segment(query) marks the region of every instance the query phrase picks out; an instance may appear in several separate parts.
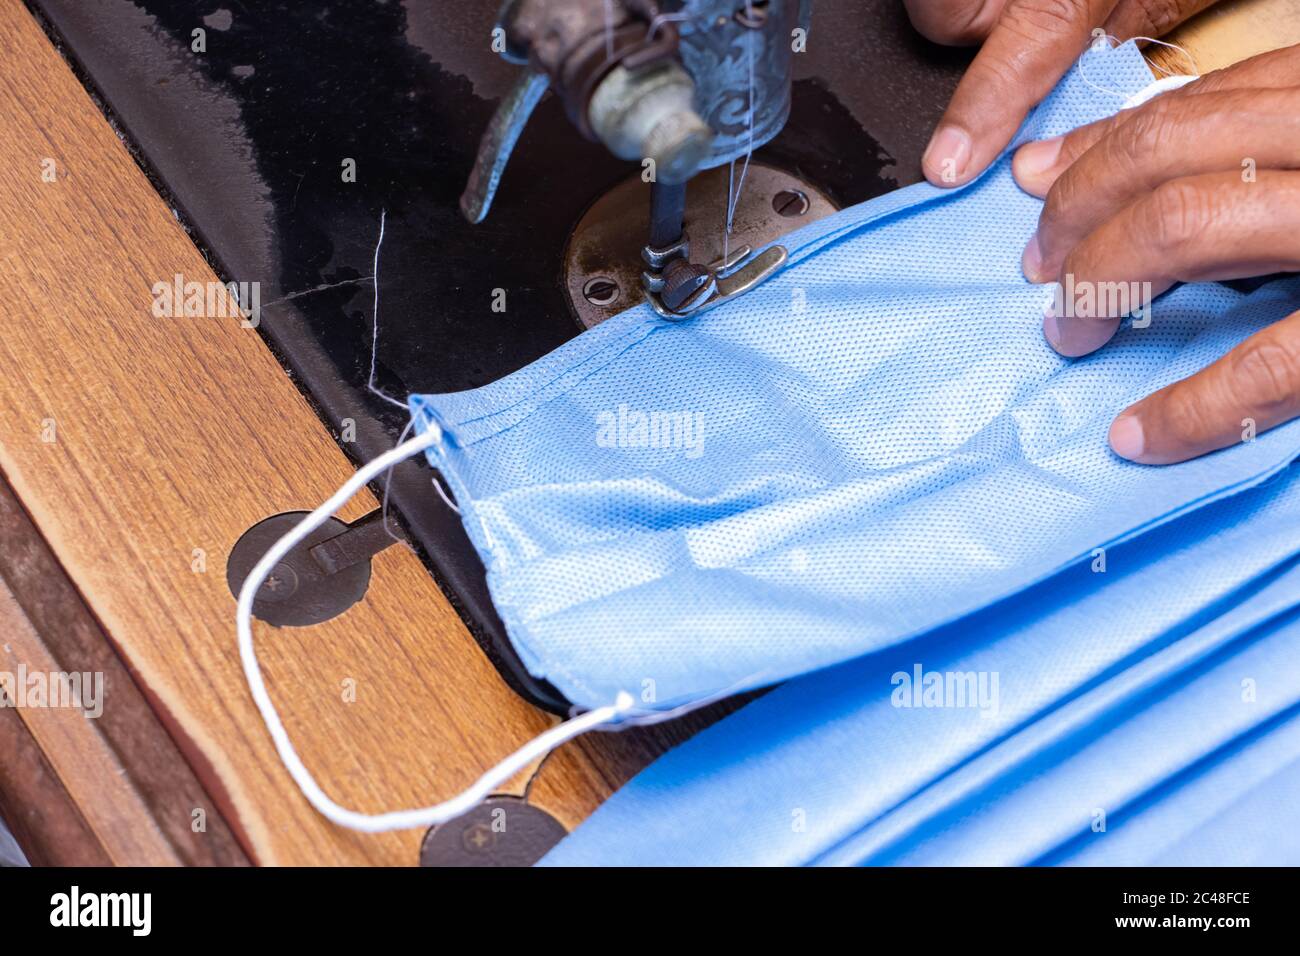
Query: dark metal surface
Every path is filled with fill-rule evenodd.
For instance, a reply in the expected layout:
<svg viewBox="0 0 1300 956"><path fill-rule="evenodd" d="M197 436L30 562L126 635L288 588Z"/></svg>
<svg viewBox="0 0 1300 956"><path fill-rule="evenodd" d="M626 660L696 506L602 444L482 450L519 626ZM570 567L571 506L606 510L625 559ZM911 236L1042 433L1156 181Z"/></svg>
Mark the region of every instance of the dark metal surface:
<svg viewBox="0 0 1300 956"><path fill-rule="evenodd" d="M308 551L317 566L327 575L337 574L364 562L368 563L378 553L398 543L404 543L394 525L386 520L386 515L379 509L349 525L346 531L329 538L314 546L309 547Z"/></svg>
<svg viewBox="0 0 1300 956"><path fill-rule="evenodd" d="M513 0L502 9L501 24L508 39L507 50L513 59L524 53L533 69L549 76L573 123L587 139L595 139L586 111L594 88L619 63L642 65L673 57L679 41L674 24L664 23L652 31L649 22L661 12L654 0L601 0L592 4L567 0Z"/></svg>
<svg viewBox="0 0 1300 956"><path fill-rule="evenodd" d="M387 209L387 232L381 255L377 385L391 396L472 388L496 380L562 344L580 331L563 284L565 244L589 204L634 170L576 134L553 96L541 101L516 150L489 218L477 227L464 222L456 205L482 133L517 72L489 47L498 0L314 0L30 0L224 280L261 282L261 333L336 433L356 437L342 446L354 459L365 462L391 447L406 424L402 411L367 393L371 340L371 268L381 209ZM759 156L817 187L839 205L855 203L917 179L921 152L966 56L939 50L911 34L898 0L815 0L807 52L795 55L791 119ZM421 461L394 469L389 503L405 519L422 555L493 660L515 688L557 711L564 703L519 667L487 595L481 564L454 514L430 488L432 473ZM192 50L195 29L205 30L206 51ZM346 160L355 162L355 182L340 175ZM498 290L505 290L506 310L493 311Z"/></svg>
<svg viewBox="0 0 1300 956"><path fill-rule="evenodd" d="M515 145L538 103L546 92L549 84L545 74L523 71L512 88L503 98L482 137L477 154L459 202L460 210L468 222L478 224L485 218L489 211Z"/></svg>
<svg viewBox="0 0 1300 956"><path fill-rule="evenodd" d="M770 140L782 130L790 111L795 28L806 28L809 0L682 0L680 14L691 18L681 24L681 58L688 72L697 79L696 106L700 114L716 134L706 166L721 165Z"/></svg>
<svg viewBox="0 0 1300 956"><path fill-rule="evenodd" d="M420 848L420 865L427 867L528 867L537 862L568 833L562 825L543 810L518 798L503 796L488 799L461 817L430 829Z"/></svg>
<svg viewBox="0 0 1300 956"><path fill-rule="evenodd" d="M677 242L680 239L684 222L687 188L686 184L666 184L657 182L650 185L650 213L649 246L657 250Z"/></svg>
<svg viewBox="0 0 1300 956"><path fill-rule="evenodd" d="M380 514L376 513L350 525L333 518L312 533L277 564L258 591L253 608L254 617L276 626L308 626L332 619L360 601L368 588L371 571L369 557L386 545L376 537L376 526L388 544L397 543L383 528ZM307 512L292 512L270 516L247 530L232 547L225 571L231 594L237 597L250 571L272 545L300 522ZM349 544L347 538L360 539Z"/></svg>
<svg viewBox="0 0 1300 956"><path fill-rule="evenodd" d="M640 238L647 235L647 219L653 217L653 205L646 201L651 188L634 174L598 198L577 223L564 255L564 281L575 310L584 326L592 326L620 312L641 296L642 269L650 267L639 248ZM728 252L732 253L746 245L758 249L817 218L830 214L836 207L826 195L807 182L756 159L747 169L746 182L735 208ZM709 264L722 258L728 187L728 170L715 168L696 175L685 191L684 219L689 240L689 261ZM596 278L616 287L618 295L609 302L592 301L587 287ZM804 211L795 216L798 204L788 196L797 192L804 196ZM783 208L790 207L786 216L773 208L778 196L783 196ZM670 258L671 262L686 265L686 258ZM681 219L675 227L681 233Z"/></svg>

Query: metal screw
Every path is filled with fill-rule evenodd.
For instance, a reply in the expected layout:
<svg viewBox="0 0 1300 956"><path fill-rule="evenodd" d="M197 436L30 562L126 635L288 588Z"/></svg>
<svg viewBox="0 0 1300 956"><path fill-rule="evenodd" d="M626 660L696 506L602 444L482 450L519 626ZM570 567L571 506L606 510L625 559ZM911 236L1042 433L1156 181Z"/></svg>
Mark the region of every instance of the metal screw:
<svg viewBox="0 0 1300 956"><path fill-rule="evenodd" d="M490 846L496 842L496 835L488 824L480 822L471 825L462 832L462 841L465 847L473 852L483 852Z"/></svg>
<svg viewBox="0 0 1300 956"><path fill-rule="evenodd" d="M784 217L793 218L801 216L808 212L810 205L810 201L807 195L800 190L792 189L785 189L775 194L772 200L773 210Z"/></svg>
<svg viewBox="0 0 1300 956"><path fill-rule="evenodd" d="M298 587L298 577L295 571L287 564L282 562L275 567L260 587L257 597L259 602L279 602L287 600L294 595Z"/></svg>
<svg viewBox="0 0 1300 956"><path fill-rule="evenodd" d="M620 290L618 285L614 280L604 276L597 276L588 280L583 287L583 294L587 301L593 305L604 307L612 304L619 298Z"/></svg>

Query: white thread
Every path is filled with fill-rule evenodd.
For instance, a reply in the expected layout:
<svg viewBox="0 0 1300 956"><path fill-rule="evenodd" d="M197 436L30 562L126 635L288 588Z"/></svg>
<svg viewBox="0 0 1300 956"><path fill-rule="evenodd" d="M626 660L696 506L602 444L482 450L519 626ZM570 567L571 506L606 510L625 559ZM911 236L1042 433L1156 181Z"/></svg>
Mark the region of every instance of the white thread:
<svg viewBox="0 0 1300 956"><path fill-rule="evenodd" d="M443 489L442 484L436 476L431 479L434 488L439 496L444 502L449 507L459 515L461 510L456 503L449 498L447 492Z"/></svg>
<svg viewBox="0 0 1300 956"><path fill-rule="evenodd" d="M753 673L719 691L662 711L646 710L631 710L616 726L600 729L621 731L633 726L647 726L674 719L732 696L743 689L761 686L769 671L765 670Z"/></svg>
<svg viewBox="0 0 1300 956"><path fill-rule="evenodd" d="M379 302L378 279L379 255L385 233L386 209L381 209L380 229L374 255L373 270L374 292L371 359L368 386L369 390L390 403L407 410L407 405L386 395L374 385L376 370L378 331L378 306ZM391 471L386 476L382 504L382 522L385 530L394 540L405 541L402 537L393 533L388 523L388 505ZM434 484L443 500L459 515L460 509L448 499L435 478ZM401 445L414 423L412 418L401 433L397 443Z"/></svg>
<svg viewBox="0 0 1300 956"><path fill-rule="evenodd" d="M240 659L251 694L286 769L310 804L326 818L339 825L367 833L430 826L461 816L534 761L567 741L591 729L617 720L634 706L633 697L621 691L613 704L588 711L541 733L482 775L472 786L451 799L428 807L373 814L362 813L342 807L325 794L297 754L266 688L256 656L252 627L254 597L268 576L290 550L336 513L355 493L387 469L437 444L442 438L441 430L431 422L426 432L399 445L359 469L335 493L274 544L251 570L238 595L236 622Z"/></svg>
<svg viewBox="0 0 1300 956"><path fill-rule="evenodd" d="M729 170L728 193L722 262L721 269L726 270L729 256L729 239L745 178L753 151L754 113L755 86L754 79L754 54L753 47L756 31L749 31L749 39L746 45L748 66L748 84L747 149L739 181L733 186L735 171L735 158L731 161ZM749 0L745 0L747 13L751 10Z"/></svg>
<svg viewBox="0 0 1300 956"><path fill-rule="evenodd" d="M381 510L382 524L387 534L396 541L404 542L404 538L393 533L388 523L388 508L389 496L392 474L391 468L385 475L384 489ZM402 445L416 420L412 417L398 437L398 445Z"/></svg>
<svg viewBox="0 0 1300 956"><path fill-rule="evenodd" d="M1191 66L1191 74L1198 77L1201 73L1191 52L1182 46L1151 37L1138 36L1130 39L1144 41L1175 50L1183 54ZM1147 61L1151 68L1167 75L1178 75L1171 74L1154 62Z"/></svg>
<svg viewBox="0 0 1300 956"><path fill-rule="evenodd" d="M374 286L374 295L372 313L372 343L369 376L367 384L369 391L390 403L406 410L406 404L385 394L375 386L378 334L379 284L378 262L385 231L386 209L381 209L381 217L379 234L374 253L372 275Z"/></svg>
<svg viewBox="0 0 1300 956"><path fill-rule="evenodd" d="M1130 37L1130 41L1143 41L1179 51L1187 59L1192 68L1192 74L1199 76L1200 72L1195 60L1190 51L1179 45L1155 38L1143 36ZM1121 46L1123 41L1113 34L1098 34L1086 52L1098 50L1097 44L1103 39L1114 41L1114 47ZM1167 75L1174 75L1157 64L1148 60L1148 66L1152 69Z"/></svg>

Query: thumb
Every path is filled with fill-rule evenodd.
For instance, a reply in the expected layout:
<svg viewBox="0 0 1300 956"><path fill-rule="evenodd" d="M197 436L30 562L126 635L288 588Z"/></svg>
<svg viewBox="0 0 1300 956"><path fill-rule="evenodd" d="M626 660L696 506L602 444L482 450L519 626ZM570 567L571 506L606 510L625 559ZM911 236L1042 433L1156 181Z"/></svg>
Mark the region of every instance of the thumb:
<svg viewBox="0 0 1300 956"><path fill-rule="evenodd" d="M1122 457L1143 464L1167 464L1185 460L1253 438L1256 434L1300 416L1300 311L1246 339L1233 350L1197 374L1158 391L1123 411L1110 426L1109 441L1113 450Z"/></svg>
<svg viewBox="0 0 1300 956"><path fill-rule="evenodd" d="M1008 0L996 24L962 79L921 161L926 178L935 185L952 186L963 184L982 172L1006 147L1031 108L1041 101L1082 54L1091 38L1093 28L1104 21L1117 0Z"/></svg>

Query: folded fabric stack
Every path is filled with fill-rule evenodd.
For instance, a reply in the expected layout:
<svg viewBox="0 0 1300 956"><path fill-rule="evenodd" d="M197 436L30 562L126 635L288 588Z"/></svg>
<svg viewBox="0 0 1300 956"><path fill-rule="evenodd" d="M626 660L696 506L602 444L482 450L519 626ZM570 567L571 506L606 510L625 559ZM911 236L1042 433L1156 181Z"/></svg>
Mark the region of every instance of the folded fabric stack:
<svg viewBox="0 0 1300 956"><path fill-rule="evenodd" d="M789 682L677 748L630 782L547 858L546 863L743 864L863 863L970 864L1294 864L1300 861L1300 470L1292 467L1265 485L1190 514L1108 551L1104 573L1083 562L1016 596L887 652ZM943 691L916 705L916 666L944 679ZM963 677L965 699L946 692L949 674Z"/></svg>

